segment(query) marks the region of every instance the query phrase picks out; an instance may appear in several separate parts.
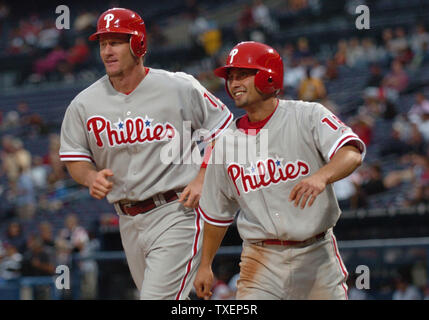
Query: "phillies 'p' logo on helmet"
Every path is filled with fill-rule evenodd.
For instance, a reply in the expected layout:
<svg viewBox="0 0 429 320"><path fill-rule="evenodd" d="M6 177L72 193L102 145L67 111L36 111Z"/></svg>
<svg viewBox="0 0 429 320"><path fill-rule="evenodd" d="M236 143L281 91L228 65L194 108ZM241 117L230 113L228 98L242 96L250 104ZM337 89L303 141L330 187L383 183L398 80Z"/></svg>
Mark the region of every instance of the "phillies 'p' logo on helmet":
<svg viewBox="0 0 429 320"><path fill-rule="evenodd" d="M98 40L100 34L113 33L131 34L130 41L130 49L133 55L137 57L142 57L146 52L146 30L144 21L138 14L130 10L122 8L112 8L101 14L97 22L97 31L88 38L92 41Z"/></svg>
<svg viewBox="0 0 429 320"><path fill-rule="evenodd" d="M282 59L278 52L269 46L258 42L250 41L238 43L230 52L225 65L214 70L215 75L224 78L227 82L228 72L229 68L241 68L254 69L258 70L255 76L255 85L258 90L265 94L278 94L283 87L283 73L284 71ZM226 85L227 92L230 93Z"/></svg>

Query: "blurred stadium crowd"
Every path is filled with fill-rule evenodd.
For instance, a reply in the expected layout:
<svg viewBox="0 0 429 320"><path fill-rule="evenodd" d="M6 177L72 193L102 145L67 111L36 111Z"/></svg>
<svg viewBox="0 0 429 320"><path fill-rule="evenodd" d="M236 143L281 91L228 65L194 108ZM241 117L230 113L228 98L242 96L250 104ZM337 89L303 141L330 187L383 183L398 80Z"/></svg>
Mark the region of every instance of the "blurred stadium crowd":
<svg viewBox="0 0 429 320"><path fill-rule="evenodd" d="M398 208L428 208L429 201L429 0L392 1L274 0L147 1L143 4L132 0L86 3L78 1L71 6L71 29L57 30L55 23L55 6L49 1L40 1L36 7L30 3L19 9L17 4L0 0L0 284L24 276L53 275L57 264L72 264L71 255L89 256L96 251L113 249L103 235L116 227L118 222L112 207L105 202L91 199L86 190L73 182L59 159L59 128L67 105L78 92L103 75L103 66L98 56L98 44L89 42L86 37L95 30L97 16L108 8L116 6L126 7L139 12L148 26L148 54L145 60L146 66L190 73L228 105L237 117L241 115L225 92L223 83L213 75L212 70L223 62L230 48L239 41L250 40L265 42L277 48L282 55L285 66L283 98L319 101L334 112L358 134L368 147L365 163L357 172L334 185L340 205L344 211ZM425 280L416 280L411 268L393 278L378 296L389 299L429 299L429 288ZM77 267L82 274L81 298L100 298L97 287L98 267L93 259L79 261ZM226 263L218 267L214 298L227 299L233 297L236 277ZM371 11L371 29L357 31L354 21L357 16L354 10L358 4L367 4ZM354 291L352 282L350 298L367 298L362 291ZM43 291L36 294L43 297Z"/></svg>

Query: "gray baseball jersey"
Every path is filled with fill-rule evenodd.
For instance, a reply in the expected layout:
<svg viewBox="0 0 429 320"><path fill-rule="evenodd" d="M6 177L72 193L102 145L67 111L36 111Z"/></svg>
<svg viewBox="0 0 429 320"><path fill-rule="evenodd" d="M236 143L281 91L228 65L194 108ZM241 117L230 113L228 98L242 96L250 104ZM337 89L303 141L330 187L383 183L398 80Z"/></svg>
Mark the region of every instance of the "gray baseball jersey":
<svg viewBox="0 0 429 320"><path fill-rule="evenodd" d="M208 142L218 137L232 121L232 113L190 75L149 68L149 73L129 95L120 93L113 88L106 75L78 95L71 103L66 112L61 131L61 143L60 156L62 161L92 161L98 170L108 168L113 171L113 188L107 196L108 201L113 203L120 218L120 232L130 271L142 299L185 299L189 294L201 256L201 217L177 201L162 204L161 198L157 194L185 187L198 174L199 166L191 157L192 149L199 152L195 142L191 138L192 133ZM161 202L159 206L148 212L134 216L125 215L116 202L123 199L134 200L144 200L153 196Z"/></svg>
<svg viewBox="0 0 429 320"><path fill-rule="evenodd" d="M209 92L192 76L179 72L175 73L151 68L146 76L136 88L128 95L116 91L106 75L76 96L67 109L61 129L61 140L60 157L62 161L92 161L98 170L106 168L112 169L114 175L111 180L114 188L106 197L111 204L122 199L137 200L144 200L160 192L185 187L198 172L199 166L187 160L191 152L191 141L185 142L195 130L204 128L203 139L209 141L218 137L223 130L229 126L233 117L228 108ZM176 146L169 149L169 144Z"/></svg>
<svg viewBox="0 0 429 320"><path fill-rule="evenodd" d="M340 215L340 210L331 184L318 196L312 206L303 210L294 206L288 199L291 190L300 180L314 173L327 163L340 148L347 143L354 143L365 156L365 145L353 131L321 104L298 101L280 100L275 112L258 134L248 135L237 129L235 123L231 127L217 142L212 154L212 164L208 164L203 191L198 210L207 223L222 226L227 226L232 223L239 207L243 212L237 216L237 226L242 239L253 242L269 239L275 239L303 241L329 229L335 225ZM236 159L243 154L247 155L243 162ZM248 152L253 149L258 152Z"/></svg>

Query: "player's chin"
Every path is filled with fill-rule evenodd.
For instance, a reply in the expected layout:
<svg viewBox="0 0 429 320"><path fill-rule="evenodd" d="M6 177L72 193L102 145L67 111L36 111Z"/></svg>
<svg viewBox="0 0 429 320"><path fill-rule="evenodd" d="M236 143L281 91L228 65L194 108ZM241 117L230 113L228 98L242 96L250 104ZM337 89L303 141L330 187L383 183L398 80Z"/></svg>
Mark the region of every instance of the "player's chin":
<svg viewBox="0 0 429 320"><path fill-rule="evenodd" d="M106 69L106 73L109 77L113 78L111 77L118 77L122 75L122 72L120 71L107 71Z"/></svg>
<svg viewBox="0 0 429 320"><path fill-rule="evenodd" d="M119 69L115 67L112 67L106 66L106 74L110 77L116 77L122 75L122 70Z"/></svg>
<svg viewBox="0 0 429 320"><path fill-rule="evenodd" d="M237 108L243 108L247 106L248 105L247 100L242 98L243 97L238 97L240 98L234 98L234 101Z"/></svg>

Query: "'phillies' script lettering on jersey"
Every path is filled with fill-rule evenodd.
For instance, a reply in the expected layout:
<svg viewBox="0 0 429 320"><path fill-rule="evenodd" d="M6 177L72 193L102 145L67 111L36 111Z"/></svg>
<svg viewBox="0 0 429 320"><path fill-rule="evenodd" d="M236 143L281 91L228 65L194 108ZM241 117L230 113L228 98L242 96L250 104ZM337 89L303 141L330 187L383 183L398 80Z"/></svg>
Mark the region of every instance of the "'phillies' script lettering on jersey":
<svg viewBox="0 0 429 320"><path fill-rule="evenodd" d="M269 158L265 160L259 160L256 165L249 168L250 174L246 174L246 169L242 166L236 163L232 163L228 166L227 171L234 184L239 196L241 194L237 185L237 181L241 178L241 183L245 193L256 190L260 188L267 187L272 184L277 184L281 182L292 181L296 179L300 176L304 176L308 175L310 171L308 163L302 160L298 160L294 162L288 162L283 166L280 159Z"/></svg>
<svg viewBox="0 0 429 320"><path fill-rule="evenodd" d="M120 118L117 122L112 124L111 121L101 116L93 116L87 120L87 130L95 135L96 143L99 147L105 146L101 137L104 133L107 136L108 144L112 147L123 144L148 143L159 141L170 140L174 138L176 131L175 127L168 122L163 124L159 123L152 125L153 120L147 117L126 118L123 122Z"/></svg>

